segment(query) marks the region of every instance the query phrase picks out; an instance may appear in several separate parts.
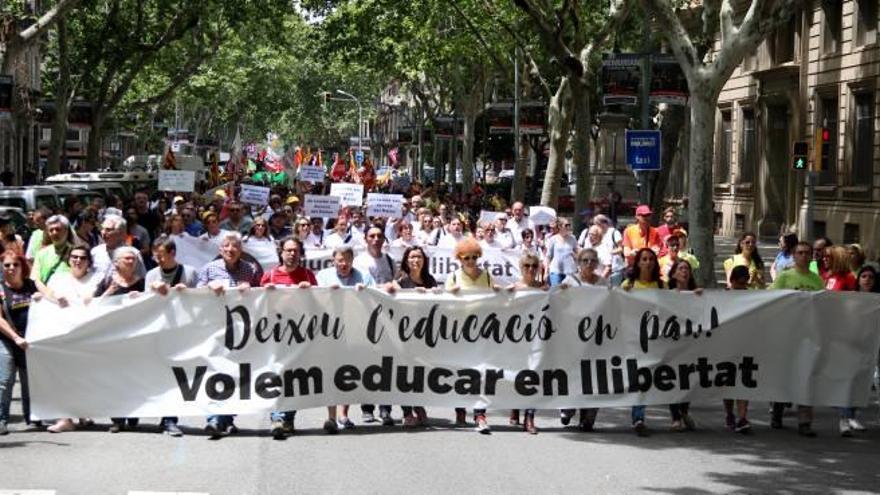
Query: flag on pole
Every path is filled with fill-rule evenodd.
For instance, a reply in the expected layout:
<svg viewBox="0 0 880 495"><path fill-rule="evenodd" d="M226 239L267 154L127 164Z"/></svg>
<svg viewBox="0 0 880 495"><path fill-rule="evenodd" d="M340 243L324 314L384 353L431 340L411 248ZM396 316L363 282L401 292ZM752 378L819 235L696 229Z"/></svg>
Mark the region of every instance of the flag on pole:
<svg viewBox="0 0 880 495"><path fill-rule="evenodd" d="M170 146L167 147L165 155L163 159L163 169L168 170L176 170L176 159L174 155L173 151Z"/></svg>

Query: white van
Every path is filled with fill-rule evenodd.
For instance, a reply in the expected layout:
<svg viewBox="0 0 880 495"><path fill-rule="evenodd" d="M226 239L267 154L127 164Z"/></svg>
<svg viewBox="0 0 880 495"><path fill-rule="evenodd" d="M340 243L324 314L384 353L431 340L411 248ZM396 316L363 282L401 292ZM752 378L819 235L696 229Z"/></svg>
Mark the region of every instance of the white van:
<svg viewBox="0 0 880 495"><path fill-rule="evenodd" d="M74 187L81 189L85 189L99 191L106 197L111 194L116 195L125 199L131 198L136 190L144 188L153 191L158 187L158 174L154 172L80 172L78 173L58 174L46 178L46 184Z"/></svg>

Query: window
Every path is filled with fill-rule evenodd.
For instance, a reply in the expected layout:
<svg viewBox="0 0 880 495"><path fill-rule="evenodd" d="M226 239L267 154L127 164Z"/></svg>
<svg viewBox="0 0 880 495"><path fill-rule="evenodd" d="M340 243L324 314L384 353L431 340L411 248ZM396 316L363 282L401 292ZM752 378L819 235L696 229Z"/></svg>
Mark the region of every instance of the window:
<svg viewBox="0 0 880 495"><path fill-rule="evenodd" d="M80 141L80 133L78 129L68 129L66 132L66 140L69 141Z"/></svg>
<svg viewBox="0 0 880 495"><path fill-rule="evenodd" d="M735 233L740 234L745 231L745 215L740 213L735 213Z"/></svg>
<svg viewBox="0 0 880 495"><path fill-rule="evenodd" d="M878 17L877 0L857 0L856 3L855 41L857 46L861 46L877 42L877 31Z"/></svg>
<svg viewBox="0 0 880 495"><path fill-rule="evenodd" d="M820 118L816 125L829 129L830 135L830 140L829 144L830 150L828 169L819 173L818 180L818 185L831 185L836 184L837 180L838 138L838 110L839 106L837 97L820 98Z"/></svg>
<svg viewBox="0 0 880 495"><path fill-rule="evenodd" d="M823 42L823 53L833 53L839 51L842 29L842 0L822 0L822 10L824 19L822 32Z"/></svg>
<svg viewBox="0 0 880 495"><path fill-rule="evenodd" d="M789 21L779 26L773 35L768 39L771 59L774 65L778 65L784 63L794 61L795 49L796 18L793 14Z"/></svg>
<svg viewBox="0 0 880 495"><path fill-rule="evenodd" d="M755 114L753 109L742 109L741 149L739 162L740 168L739 183L749 183L753 182L756 168L756 144Z"/></svg>
<svg viewBox="0 0 880 495"><path fill-rule="evenodd" d="M41 131L41 140L47 142L51 140L52 130L51 128L42 128Z"/></svg>
<svg viewBox="0 0 880 495"><path fill-rule="evenodd" d="M860 243L860 228L859 224L845 223L844 225L843 244L849 244Z"/></svg>
<svg viewBox="0 0 880 495"><path fill-rule="evenodd" d="M813 234L814 238L825 237L827 234L827 225L825 221L813 221Z"/></svg>
<svg viewBox="0 0 880 495"><path fill-rule="evenodd" d="M874 92L863 92L854 94L855 108L853 142L854 155L851 168L852 172L850 180L852 185L868 185L872 183L874 153Z"/></svg>
<svg viewBox="0 0 880 495"><path fill-rule="evenodd" d="M721 115L721 123L715 177L715 182L720 184L724 183L728 183L730 174L731 153L732 147L732 136L731 115L731 111L723 111Z"/></svg>

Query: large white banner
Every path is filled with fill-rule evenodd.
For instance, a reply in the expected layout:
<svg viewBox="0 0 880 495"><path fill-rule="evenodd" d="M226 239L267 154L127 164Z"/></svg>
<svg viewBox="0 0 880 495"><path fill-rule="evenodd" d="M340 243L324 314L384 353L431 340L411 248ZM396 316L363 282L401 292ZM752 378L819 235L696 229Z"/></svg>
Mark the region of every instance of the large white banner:
<svg viewBox="0 0 880 495"><path fill-rule="evenodd" d="M588 287L548 292L491 292L467 295L398 293L394 296L372 289L250 289L217 296L204 288L166 296L114 297L64 309L44 300L30 309L28 362L33 412L40 418L60 417L202 415L213 413L254 413L348 403L373 403L470 407L543 408L655 405L702 399L734 398L829 406L866 405L880 339L880 297L873 294L824 292L756 291L708 291L702 295L669 291L624 291Z"/></svg>

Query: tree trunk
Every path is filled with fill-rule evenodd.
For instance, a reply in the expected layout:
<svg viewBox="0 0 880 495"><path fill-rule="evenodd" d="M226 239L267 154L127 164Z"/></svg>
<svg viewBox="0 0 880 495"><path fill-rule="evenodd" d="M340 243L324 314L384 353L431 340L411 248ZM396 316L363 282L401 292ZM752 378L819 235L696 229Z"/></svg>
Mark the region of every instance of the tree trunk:
<svg viewBox="0 0 880 495"><path fill-rule="evenodd" d="M474 181L474 149L476 118L476 113L475 109L469 106L466 110L464 118L464 138L462 154L462 173L463 191L467 192L472 189Z"/></svg>
<svg viewBox="0 0 880 495"><path fill-rule="evenodd" d="M47 160L47 175L53 175L61 172L62 157L66 143L66 135L68 124L69 107L74 95L71 88L70 67L68 57L67 32L65 19L58 19L57 28L58 56L59 72L55 90L55 113L52 125Z"/></svg>
<svg viewBox="0 0 880 495"><path fill-rule="evenodd" d="M698 286L710 288L715 286L714 265L714 236L713 167L715 116L715 99L698 91L692 91L689 103L690 107L690 135L689 156L690 178L688 186L689 208L689 245L700 262L702 269L698 271Z"/></svg>
<svg viewBox="0 0 880 495"><path fill-rule="evenodd" d="M555 208L557 204L560 178L564 168L566 148L568 144L572 121L571 100L568 75L562 79L556 94L551 98L549 107L548 124L548 132L550 136L550 154L545 174L543 188L541 196L541 205Z"/></svg>
<svg viewBox="0 0 880 495"><path fill-rule="evenodd" d="M459 130L457 112L453 117L453 132L452 139L450 143L450 154L448 162L448 167L446 171L447 176L446 181L449 185L454 187L456 183L456 173L458 153L458 141L457 137Z"/></svg>
<svg viewBox="0 0 880 495"><path fill-rule="evenodd" d="M529 148L527 144L525 146L522 136L515 136L515 145L518 149L518 155L519 159L514 163L514 177L511 190L511 203L519 201L524 203L526 195L526 180L529 164Z"/></svg>
<svg viewBox="0 0 880 495"><path fill-rule="evenodd" d="M651 209L656 212L660 211L665 201L666 190L671 176L671 170L679 152L679 143L685 120L685 108L680 105L666 105L661 111L662 118L660 128L662 133L661 148L661 168L654 180L651 195L652 200Z"/></svg>
<svg viewBox="0 0 880 495"><path fill-rule="evenodd" d="M574 132L572 146L574 166L576 177L575 211L573 216L574 232L578 232L583 228L581 215L578 213L589 207L590 193L590 165L591 123L592 119L589 98L589 89L583 80L574 80L571 87L571 96L574 115Z"/></svg>
<svg viewBox="0 0 880 495"><path fill-rule="evenodd" d="M103 125L104 125L105 117L102 110L93 109L92 126L90 130L87 151L86 166L86 170L92 171L100 169L103 166L102 155Z"/></svg>

